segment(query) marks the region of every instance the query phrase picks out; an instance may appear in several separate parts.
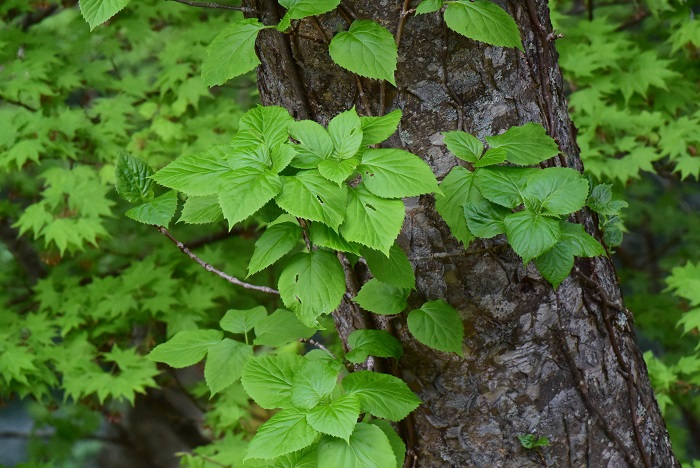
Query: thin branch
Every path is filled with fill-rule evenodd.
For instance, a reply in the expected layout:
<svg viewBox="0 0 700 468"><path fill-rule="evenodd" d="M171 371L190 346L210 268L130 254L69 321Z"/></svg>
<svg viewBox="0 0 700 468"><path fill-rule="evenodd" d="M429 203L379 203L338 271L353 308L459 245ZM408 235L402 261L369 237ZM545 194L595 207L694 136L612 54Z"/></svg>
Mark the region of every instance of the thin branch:
<svg viewBox="0 0 700 468"><path fill-rule="evenodd" d="M247 7L227 5L205 2L198 2L187 0L165 0L168 1L172 1L186 5L195 7L215 9L224 9L229 10L240 11L244 13L255 14L260 14L261 12L257 10Z"/></svg>
<svg viewBox="0 0 700 468"><path fill-rule="evenodd" d="M201 266L207 271L211 272L231 283L242 287L246 289L259 291L271 294L280 295L279 291L269 287L255 285L244 282L233 276L226 274L200 258L195 254L181 242L174 238L165 227L154 225L156 229L174 243L178 248L180 250Z"/></svg>
<svg viewBox="0 0 700 468"><path fill-rule="evenodd" d="M330 355L333 359L337 359L337 357L328 349L322 344L319 342L315 340L311 339L306 339L302 338L298 340L303 343L307 343L325 352Z"/></svg>
<svg viewBox="0 0 700 468"><path fill-rule="evenodd" d="M399 47L401 40L403 30L406 19L409 13L409 0L404 0L399 18L396 35L395 37L395 41L397 48Z"/></svg>

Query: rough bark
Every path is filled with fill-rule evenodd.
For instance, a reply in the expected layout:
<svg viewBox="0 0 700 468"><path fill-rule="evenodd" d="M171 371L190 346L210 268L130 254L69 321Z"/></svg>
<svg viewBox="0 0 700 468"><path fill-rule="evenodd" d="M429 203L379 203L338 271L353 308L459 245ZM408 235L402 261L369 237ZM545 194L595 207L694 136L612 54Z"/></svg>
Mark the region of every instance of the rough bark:
<svg viewBox="0 0 700 468"><path fill-rule="evenodd" d="M385 328L401 340L406 353L395 370L422 399L424 403L400 428L413 455L406 463L424 467L513 466L678 467L632 329L632 318L624 307L611 261L604 258L577 261L574 272L555 292L530 264L526 268L502 238L472 243L467 249L455 240L434 208L434 198L426 196L406 201L407 215L399 241L416 268L417 288L408 306L420 306L425 300L446 299L460 312L465 328L464 357L434 351L413 340L407 330L404 317L383 321L344 305L334 316L342 338L359 325ZM459 161L446 151L440 132L461 129L483 137L529 122L542 123L558 143L562 154L547 164L582 169L574 128L568 115L546 0L496 1L518 21L526 52L489 46L462 37L446 29L439 14L401 16L401 10L416 6L417 0L347 1L338 13L298 22L292 35L283 38L273 30L263 31L258 42L260 91L263 103L286 106L292 113L326 123L334 115L355 105L361 115L377 115L398 108L403 111L402 125L388 144L421 155L440 179ZM356 77L332 63L327 52L327 40L354 18L372 18L396 33L403 18L396 88ZM516 436L530 433L548 437L552 445L536 452L523 449ZM249 1L263 16L265 24L275 24L278 13L273 0ZM598 234L590 213L580 212L575 216L594 236ZM362 271L351 272L361 281L365 279Z"/></svg>

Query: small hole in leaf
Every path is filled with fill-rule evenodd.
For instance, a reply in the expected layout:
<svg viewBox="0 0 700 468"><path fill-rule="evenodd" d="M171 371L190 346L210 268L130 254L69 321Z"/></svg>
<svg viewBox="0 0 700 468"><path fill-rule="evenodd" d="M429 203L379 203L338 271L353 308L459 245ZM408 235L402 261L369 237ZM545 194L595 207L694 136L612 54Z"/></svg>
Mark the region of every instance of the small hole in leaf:
<svg viewBox="0 0 700 468"><path fill-rule="evenodd" d="M375 207L374 206L370 204L366 204L365 206L369 209L374 210L372 211L377 211Z"/></svg>
<svg viewBox="0 0 700 468"><path fill-rule="evenodd" d="M321 197L317 195L316 197L321 204L325 204L325 203Z"/></svg>
<svg viewBox="0 0 700 468"><path fill-rule="evenodd" d="M302 302L302 301L297 294L296 296L295 294L295 298L300 305Z"/></svg>

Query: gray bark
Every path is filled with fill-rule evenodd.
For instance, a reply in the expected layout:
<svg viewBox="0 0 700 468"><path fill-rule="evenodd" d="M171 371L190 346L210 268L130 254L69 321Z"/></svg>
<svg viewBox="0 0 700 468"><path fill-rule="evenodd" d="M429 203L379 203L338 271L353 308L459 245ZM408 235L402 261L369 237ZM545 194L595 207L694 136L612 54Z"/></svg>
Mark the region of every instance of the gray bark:
<svg viewBox="0 0 700 468"><path fill-rule="evenodd" d="M467 249L455 240L435 210L433 196L407 200L407 216L399 241L416 268L417 290L411 297L409 307L419 307L425 300L445 299L460 312L465 328L464 357L435 351L415 341L407 331L404 316L387 322L346 305L334 314L342 338L358 327L385 328L401 340L405 353L397 369L385 368L403 378L425 403L399 426L411 452L406 466L436 467L553 466L621 467L626 466L678 467L632 329L632 318L624 307L611 261L605 258L577 260L574 273L555 292L530 264L526 268L502 238L473 242ZM440 180L459 161L448 153L440 132L459 129L485 137L528 122L541 122L558 143L562 154L547 164L582 169L574 128L568 116L546 0L496 1L516 19L522 34L525 52L480 44L446 29L440 14L406 15L399 48L398 89L356 77L332 63L327 52L328 37L347 28L350 18L372 18L396 33L404 1L345 1L337 13L300 21L292 35L283 37L274 31L263 31L258 42L260 91L263 103L286 106L298 118L311 118L325 124L334 115L356 105L359 113L378 115L399 107L404 115L399 129L386 146L401 147L424 158ZM523 449L516 436L530 433L548 437L552 445L537 451ZM249 1L263 16L265 24L276 24L278 14L273 0ZM591 234L598 235L591 213L581 211L575 217ZM351 282L366 280L364 271L348 271ZM418 0L404 2L414 8Z"/></svg>

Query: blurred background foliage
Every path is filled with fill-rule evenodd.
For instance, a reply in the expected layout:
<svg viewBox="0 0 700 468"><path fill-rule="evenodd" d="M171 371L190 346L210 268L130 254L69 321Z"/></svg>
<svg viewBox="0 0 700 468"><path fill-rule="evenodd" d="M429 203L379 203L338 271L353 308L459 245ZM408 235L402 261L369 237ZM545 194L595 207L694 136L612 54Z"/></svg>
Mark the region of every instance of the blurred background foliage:
<svg viewBox="0 0 700 468"><path fill-rule="evenodd" d="M170 453L182 452L181 463L191 466L217 466L236 457L246 435L269 416L250 404L238 384L211 398L201 382L201 367L178 371L157 366L141 355L180 330L215 325L228 308L244 308L263 303L272 311L278 305L268 297L231 287L193 263L153 229L123 218L127 207L114 193L114 164L120 151L130 152L157 168L177 157L228 141L242 113L257 101L254 76L246 76L210 90L200 80L200 65L209 42L238 12L195 8L160 0L137 0L106 25L90 33L73 0L3 0L0 9L0 325L0 464L32 466L141 466L173 463ZM626 234L614 257L628 306L635 316L639 339L679 458L689 466L700 456L700 356L698 352L700 321L700 157L700 39L700 2L679 0L551 1L553 24L562 37L557 42L582 156L592 180L612 184L617 195L630 204L623 214ZM202 258L230 274L243 278L256 236L256 225L242 226L230 234L224 224L174 226L173 231ZM275 270L255 277L257 283L274 280Z"/></svg>

